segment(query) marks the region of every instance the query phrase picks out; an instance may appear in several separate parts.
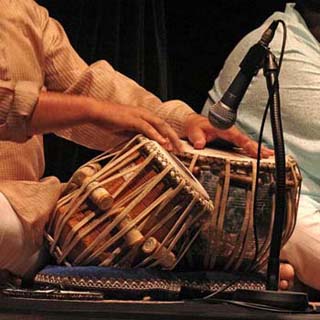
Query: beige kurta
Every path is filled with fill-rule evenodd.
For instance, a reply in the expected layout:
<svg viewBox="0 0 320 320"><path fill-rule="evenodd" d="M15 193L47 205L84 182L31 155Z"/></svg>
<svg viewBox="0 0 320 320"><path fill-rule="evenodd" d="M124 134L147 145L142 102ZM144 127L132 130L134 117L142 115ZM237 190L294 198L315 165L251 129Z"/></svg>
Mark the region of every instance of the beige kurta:
<svg viewBox="0 0 320 320"><path fill-rule="evenodd" d="M80 58L71 46L61 25L56 21L48 16L48 12L31 0L0 0L0 151L0 190L8 199L20 218L27 232L31 232L34 243L37 247L42 240L43 229L50 213L54 208L62 186L56 177L41 178L45 169L42 136L26 137L26 121L32 112L37 100L40 90L57 91L89 96L135 106L142 106L148 108L167 121L176 129L180 136L184 136L184 129L183 124L187 115L193 112L191 108L179 100L163 103L155 96L141 87L135 82L116 71L105 61L99 61L89 66ZM91 125L83 126L55 133L91 148L105 150L128 138L127 136L99 129Z"/></svg>

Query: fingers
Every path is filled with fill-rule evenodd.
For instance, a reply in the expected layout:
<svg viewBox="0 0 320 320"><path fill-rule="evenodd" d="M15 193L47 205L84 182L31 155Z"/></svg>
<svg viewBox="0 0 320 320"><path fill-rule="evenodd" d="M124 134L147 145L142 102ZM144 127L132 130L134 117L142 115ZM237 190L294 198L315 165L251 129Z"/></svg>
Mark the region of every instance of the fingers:
<svg viewBox="0 0 320 320"><path fill-rule="evenodd" d="M261 149L261 157L263 158L267 158L271 156L274 156L274 150L270 149L265 146L262 146Z"/></svg>
<svg viewBox="0 0 320 320"><path fill-rule="evenodd" d="M182 142L178 136L176 132L168 123L162 120L161 119L160 123L156 123L155 126L158 130L162 136L166 137L170 147L169 151L172 151L183 152L183 146Z"/></svg>
<svg viewBox="0 0 320 320"><path fill-rule="evenodd" d="M250 156L256 158L258 154L258 143L245 134L235 127L233 127L221 133L220 132L219 136L224 139L233 143L237 146L241 148ZM264 146L261 147L261 152L260 154L261 158L267 158L273 155L274 155L274 151Z"/></svg>
<svg viewBox="0 0 320 320"><path fill-rule="evenodd" d="M256 158L258 153L258 143L242 132L234 126L227 130L221 130L214 127L209 123L208 119L203 117L199 115L190 115L187 126L187 135L189 139L192 143L195 149L200 149L205 148L206 142L215 140L216 138L220 138L227 141L232 143L237 146L243 149L247 155ZM274 151L262 145L260 154L261 158L267 158L274 155Z"/></svg>
<svg viewBox="0 0 320 320"><path fill-rule="evenodd" d="M118 105L117 109L118 113L112 112L108 114L107 121L110 123L109 126L117 127L117 126L123 130L128 130L142 133L149 138L158 142L162 146L169 151L174 151L183 152L183 145L177 134L174 130L168 123L157 116L153 114L148 110L144 108L140 107L135 107L124 105Z"/></svg>
<svg viewBox="0 0 320 320"><path fill-rule="evenodd" d="M190 114L187 119L185 124L186 132L188 139L192 144L195 149L202 149L205 147L207 140L207 133L208 129L212 128L212 132L214 130L209 124L208 119L198 114L194 113L195 114ZM210 135L210 131L208 134Z"/></svg>
<svg viewBox="0 0 320 320"><path fill-rule="evenodd" d="M250 156L254 158L257 158L258 154L258 143L252 140L248 140L247 142L242 145L238 146L243 148L244 151ZM274 155L274 151L264 146L262 146L260 150L260 157L263 158L269 158L269 157Z"/></svg>
<svg viewBox="0 0 320 320"><path fill-rule="evenodd" d="M167 138L166 138L157 131L149 122L145 121L142 121L135 125L136 131L143 133L147 138L157 141L159 144L163 146L170 151L172 151L169 149L172 149L172 145Z"/></svg>
<svg viewBox="0 0 320 320"><path fill-rule="evenodd" d="M169 151L183 152L183 145L177 134L171 126L167 122L163 120L158 117L151 115L148 113L144 113L142 117L144 121L143 129L145 127L145 133L148 137L157 141L161 145Z"/></svg>
<svg viewBox="0 0 320 320"><path fill-rule="evenodd" d="M183 145L177 134L174 130L168 123L149 111L149 110L143 107L119 104L115 104L108 102L99 102L95 105L98 111L94 113L94 122L99 126L116 131L124 131L138 132L143 134L149 138L158 142L158 143L169 151L174 151L183 152Z"/></svg>
<svg viewBox="0 0 320 320"><path fill-rule="evenodd" d="M190 141L195 149L202 149L205 147L206 143L206 137L204 131L199 127L195 127L189 132L188 137L189 141Z"/></svg>

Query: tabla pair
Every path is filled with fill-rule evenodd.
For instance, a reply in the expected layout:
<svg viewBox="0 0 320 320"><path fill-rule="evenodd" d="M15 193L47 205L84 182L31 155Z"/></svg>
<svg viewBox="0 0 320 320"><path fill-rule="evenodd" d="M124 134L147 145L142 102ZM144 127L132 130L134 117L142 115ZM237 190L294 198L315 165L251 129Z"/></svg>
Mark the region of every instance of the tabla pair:
<svg viewBox="0 0 320 320"><path fill-rule="evenodd" d="M70 265L92 265L126 267L160 267L164 269L203 270L258 271L265 267L268 257L272 228L275 211L275 169L274 160L261 160L256 209L253 207L256 183L256 160L232 151L205 149L197 152L185 143L186 152L177 157L167 152L155 142L139 135L113 153L104 153L82 166L73 174L48 224L46 236L51 252L59 263ZM286 218L283 236L283 244L287 241L293 231L295 223L301 183L301 176L295 160L290 155L287 159L286 171L287 199Z"/></svg>

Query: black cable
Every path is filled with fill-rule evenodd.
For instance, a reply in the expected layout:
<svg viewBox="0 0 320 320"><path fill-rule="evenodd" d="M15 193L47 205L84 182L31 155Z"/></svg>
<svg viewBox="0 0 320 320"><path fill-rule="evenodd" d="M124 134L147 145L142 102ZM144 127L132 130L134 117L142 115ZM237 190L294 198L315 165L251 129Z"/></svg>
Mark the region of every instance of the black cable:
<svg viewBox="0 0 320 320"><path fill-rule="evenodd" d="M226 299L221 299L217 298L219 299L211 299L205 302L219 304L223 303L230 304L243 307L257 310L261 310L270 312L286 314L319 314L319 312L316 308L311 305L310 304L308 310L303 311L297 310L286 309L282 308L272 307L268 305L262 304L252 303Z"/></svg>
<svg viewBox="0 0 320 320"><path fill-rule="evenodd" d="M239 281L238 279L236 280L231 281L228 283L224 285L226 286L224 286L218 290L206 296L201 298L201 300L206 300L211 299L218 294L222 293L233 285L238 281Z"/></svg>

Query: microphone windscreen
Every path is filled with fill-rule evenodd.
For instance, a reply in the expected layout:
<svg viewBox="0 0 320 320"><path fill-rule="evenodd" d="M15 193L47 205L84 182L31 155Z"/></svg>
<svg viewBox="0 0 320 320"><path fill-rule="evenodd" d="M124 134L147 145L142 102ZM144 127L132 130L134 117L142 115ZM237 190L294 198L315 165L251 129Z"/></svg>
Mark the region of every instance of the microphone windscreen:
<svg viewBox="0 0 320 320"><path fill-rule="evenodd" d="M210 108L208 116L210 123L215 127L224 130L228 129L235 123L236 119L236 112L230 108L220 102L219 102Z"/></svg>

